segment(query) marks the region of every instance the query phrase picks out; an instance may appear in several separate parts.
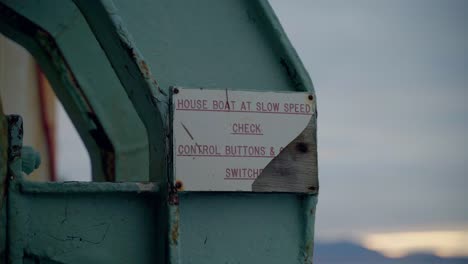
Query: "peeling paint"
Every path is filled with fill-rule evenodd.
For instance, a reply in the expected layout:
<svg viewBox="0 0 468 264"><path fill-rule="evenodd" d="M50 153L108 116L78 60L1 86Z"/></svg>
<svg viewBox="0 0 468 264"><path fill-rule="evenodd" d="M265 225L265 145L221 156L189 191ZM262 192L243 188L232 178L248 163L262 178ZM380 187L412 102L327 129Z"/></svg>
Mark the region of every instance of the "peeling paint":
<svg viewBox="0 0 468 264"><path fill-rule="evenodd" d="M171 228L171 243L172 245L176 245L178 244L179 234L179 221L174 221L174 223Z"/></svg>
<svg viewBox="0 0 468 264"><path fill-rule="evenodd" d="M135 183L140 190L143 191L153 191L157 185L153 183Z"/></svg>
<svg viewBox="0 0 468 264"><path fill-rule="evenodd" d="M169 187L168 198L168 204L171 206L180 204L179 203L179 197L177 187L175 185L173 186L169 183L168 182Z"/></svg>
<svg viewBox="0 0 468 264"><path fill-rule="evenodd" d="M169 205L168 209L169 215L169 228L168 232L169 248L169 259L170 259L169 263L173 263L176 264L180 262L180 247L179 243L180 237L180 207L177 205Z"/></svg>
<svg viewBox="0 0 468 264"><path fill-rule="evenodd" d="M279 154L274 158L270 162L263 170L260 174L254 181L252 185L252 190L260 192L295 192L313 194L317 194L319 189L318 174L318 163L316 137L316 119L314 114L310 120L307 126L295 139L285 146Z"/></svg>
<svg viewBox="0 0 468 264"><path fill-rule="evenodd" d="M9 130L8 137L9 142L8 153L8 158L9 162L11 162L17 159L21 159L21 154L23 135L23 121L20 115L11 115L7 116L8 130Z"/></svg>

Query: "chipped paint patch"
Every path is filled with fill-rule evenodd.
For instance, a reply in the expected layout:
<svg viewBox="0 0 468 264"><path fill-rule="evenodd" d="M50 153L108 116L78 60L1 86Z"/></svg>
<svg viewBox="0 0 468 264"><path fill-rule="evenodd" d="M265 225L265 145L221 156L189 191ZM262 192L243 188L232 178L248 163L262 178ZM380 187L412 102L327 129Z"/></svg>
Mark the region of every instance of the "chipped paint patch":
<svg viewBox="0 0 468 264"><path fill-rule="evenodd" d="M179 236L179 222L177 221L175 221L171 228L171 244L176 245L178 244Z"/></svg>
<svg viewBox="0 0 468 264"><path fill-rule="evenodd" d="M179 241L180 237L180 209L178 205L169 205L168 209L169 213L169 231L167 235L168 235L169 245L169 251L170 263L179 263L180 255L179 257L180 249Z"/></svg>
<svg viewBox="0 0 468 264"><path fill-rule="evenodd" d="M156 185L153 183L136 183L137 187L142 191L151 191L155 189Z"/></svg>

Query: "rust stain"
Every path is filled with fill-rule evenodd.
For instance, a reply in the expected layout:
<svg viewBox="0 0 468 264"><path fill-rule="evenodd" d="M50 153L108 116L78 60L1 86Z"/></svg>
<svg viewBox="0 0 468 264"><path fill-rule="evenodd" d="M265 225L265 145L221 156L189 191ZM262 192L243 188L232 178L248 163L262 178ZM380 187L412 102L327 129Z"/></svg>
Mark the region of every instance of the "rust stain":
<svg viewBox="0 0 468 264"><path fill-rule="evenodd" d="M173 245L177 245L178 244L179 234L179 223L178 219L176 219L173 224L171 230L171 242Z"/></svg>
<svg viewBox="0 0 468 264"><path fill-rule="evenodd" d="M168 197L168 201L169 205L178 205L179 203L178 191L175 185L168 183L169 192Z"/></svg>
<svg viewBox="0 0 468 264"><path fill-rule="evenodd" d="M311 264L312 262L312 255L308 253L311 253L311 249L313 248L313 242L309 241L307 241L305 246L304 255L304 263L307 264Z"/></svg>
<svg viewBox="0 0 468 264"><path fill-rule="evenodd" d="M183 191L183 182L181 180L177 180L175 184L175 189L176 187L177 191Z"/></svg>
<svg viewBox="0 0 468 264"><path fill-rule="evenodd" d="M178 205L179 203L179 199L177 194L171 194L169 197L168 203L171 205Z"/></svg>
<svg viewBox="0 0 468 264"><path fill-rule="evenodd" d="M149 86L154 86L157 90L158 92L164 96L167 96L167 93L160 88L159 84L155 78L154 79L152 75L148 65L145 60L141 59L140 57L132 46L132 44L123 39L120 39L121 46L124 48L127 53L137 65L138 66L138 70L143 76ZM126 66L127 70L131 76L130 70L129 72L128 67L128 66ZM153 95L154 98L159 101L157 97Z"/></svg>
<svg viewBox="0 0 468 264"><path fill-rule="evenodd" d="M144 60L140 60L139 62L139 66L143 74L146 78L149 78L151 76L148 65L147 64Z"/></svg>

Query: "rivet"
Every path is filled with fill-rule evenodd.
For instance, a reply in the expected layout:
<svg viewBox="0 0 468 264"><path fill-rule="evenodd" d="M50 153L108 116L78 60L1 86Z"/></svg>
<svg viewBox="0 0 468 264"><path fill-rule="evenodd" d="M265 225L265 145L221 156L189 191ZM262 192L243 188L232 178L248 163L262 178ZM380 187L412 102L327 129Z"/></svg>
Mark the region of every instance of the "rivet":
<svg viewBox="0 0 468 264"><path fill-rule="evenodd" d="M175 186L175 188L179 190L180 189L181 189L183 185L181 181L177 180L179 181L176 181Z"/></svg>

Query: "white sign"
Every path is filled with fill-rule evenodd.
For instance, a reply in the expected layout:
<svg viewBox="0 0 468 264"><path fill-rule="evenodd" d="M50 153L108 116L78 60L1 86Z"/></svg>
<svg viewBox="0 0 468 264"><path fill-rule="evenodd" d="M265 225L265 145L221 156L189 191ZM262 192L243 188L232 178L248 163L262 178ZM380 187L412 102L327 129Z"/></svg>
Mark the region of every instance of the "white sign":
<svg viewBox="0 0 468 264"><path fill-rule="evenodd" d="M252 191L252 184L271 160L279 154L281 150L297 137L307 126L315 112L315 101L310 94L301 92L292 93L270 92L255 92L219 90L173 88L173 141L174 181L182 191Z"/></svg>

